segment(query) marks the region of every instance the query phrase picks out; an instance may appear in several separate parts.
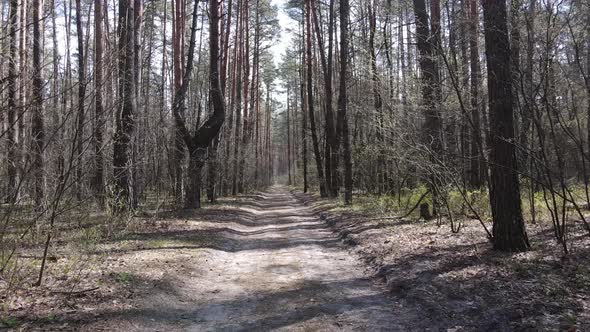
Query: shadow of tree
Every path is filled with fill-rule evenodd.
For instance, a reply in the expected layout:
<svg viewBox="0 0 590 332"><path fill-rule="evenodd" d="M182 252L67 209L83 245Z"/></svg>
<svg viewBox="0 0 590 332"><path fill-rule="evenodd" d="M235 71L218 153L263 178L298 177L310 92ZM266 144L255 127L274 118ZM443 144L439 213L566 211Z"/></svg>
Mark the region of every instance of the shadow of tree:
<svg viewBox="0 0 590 332"><path fill-rule="evenodd" d="M169 303L165 304L154 302L149 306L140 308L116 309L104 309L98 312L80 312L62 317L54 323L43 322L43 328L50 329L55 325L69 324L82 326L103 321L115 321L128 322L135 326L152 326L156 321L159 326L181 328L189 330L242 331L265 331L307 323L312 330L315 323L325 329L326 316L332 317L331 321L339 323L341 314L346 314L345 322L361 326L368 321L373 326L381 326L370 331L407 330L412 320L419 318L419 312L404 312L404 318L397 322L384 320L385 316L377 313L391 310L391 296L384 291L376 291L369 279L347 279L336 281L304 280L293 288L275 292L255 293L240 297L224 300L205 302ZM163 283L157 289L162 292L179 295L174 285ZM23 319L22 323L39 323L32 319ZM338 329L339 325L333 325L333 329Z"/></svg>

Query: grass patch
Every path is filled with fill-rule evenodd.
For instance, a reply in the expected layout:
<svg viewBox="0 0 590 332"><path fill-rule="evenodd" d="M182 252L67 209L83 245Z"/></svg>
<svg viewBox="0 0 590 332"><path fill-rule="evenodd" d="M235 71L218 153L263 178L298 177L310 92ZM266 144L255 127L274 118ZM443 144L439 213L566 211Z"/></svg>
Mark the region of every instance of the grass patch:
<svg viewBox="0 0 590 332"><path fill-rule="evenodd" d="M13 328L17 326L18 325L18 321L16 318L10 317L0 317L0 327L4 326L5 327L9 328Z"/></svg>
<svg viewBox="0 0 590 332"><path fill-rule="evenodd" d="M417 204L420 198L428 189L424 186L413 188L402 188L399 193L378 195L360 194L353 196L353 205L346 205L342 197L334 201L335 207L330 211L337 212L355 212L370 216L400 216L405 214ZM448 188L440 192L446 196L450 211L456 217L461 216L473 219L477 214L484 222L492 219L489 193L487 189L460 191L453 188ZM532 221L534 212L534 220L543 222L550 221L551 215L546 203L544 193L540 191L534 193L532 201L527 187L523 187L521 194L523 216L526 221ZM572 186L573 194L579 207L583 209L587 208L584 188ZM427 203L432 210L432 195L428 194L421 203ZM417 219L420 215L417 207L408 217ZM447 208L443 203L438 209L443 215L447 215ZM570 209L567 216L577 218L576 212ZM557 205L559 212L563 206L563 200L558 199ZM547 192L547 200L551 199Z"/></svg>
<svg viewBox="0 0 590 332"><path fill-rule="evenodd" d="M145 245L150 248L163 248L176 244L174 241L172 241L165 239L153 239L145 242Z"/></svg>
<svg viewBox="0 0 590 332"><path fill-rule="evenodd" d="M132 273L128 272L115 272L117 273L112 273L113 280L118 283L124 284L126 285L130 284L133 280L134 279L134 275Z"/></svg>

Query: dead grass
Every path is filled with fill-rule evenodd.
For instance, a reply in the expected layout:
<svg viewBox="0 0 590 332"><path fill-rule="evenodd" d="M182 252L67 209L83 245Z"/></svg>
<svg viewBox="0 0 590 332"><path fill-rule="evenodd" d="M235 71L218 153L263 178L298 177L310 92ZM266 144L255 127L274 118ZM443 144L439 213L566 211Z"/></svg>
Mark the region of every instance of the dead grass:
<svg viewBox="0 0 590 332"><path fill-rule="evenodd" d="M511 330L528 331L579 330L590 330L590 238L579 222L571 222L569 237L571 254L564 258L560 245L554 239L550 223L527 224L527 228L533 248L529 252L518 254L504 254L493 251L480 224L472 220L464 220L465 227L457 234L451 232L450 226L445 220L440 226L434 221L423 222L411 219L379 219L379 213L361 213L358 208L346 209L336 201L322 200L308 195L298 194L299 198L316 208L318 212L329 215L328 222L341 237L374 268L376 275L385 279L392 293L408 303L421 306L426 311L423 323L417 323L416 329L432 327L436 321L452 321L457 327L457 331L468 330Z"/></svg>

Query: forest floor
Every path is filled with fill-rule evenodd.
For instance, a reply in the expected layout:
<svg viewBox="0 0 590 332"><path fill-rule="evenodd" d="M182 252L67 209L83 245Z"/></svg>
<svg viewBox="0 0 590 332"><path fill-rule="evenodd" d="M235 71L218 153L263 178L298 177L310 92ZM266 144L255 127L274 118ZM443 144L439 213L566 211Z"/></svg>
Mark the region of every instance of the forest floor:
<svg viewBox="0 0 590 332"><path fill-rule="evenodd" d="M513 254L494 252L484 229L478 221L467 219L459 220L463 226L458 233L452 232L449 222L445 218L438 224L436 220L424 221L384 216L377 212L361 208L354 212L342 208L340 203L312 195L296 193L296 197L313 208L316 213L324 214L326 221L365 263L373 268L374 275L385 281L390 292L406 306L415 306L423 313L420 321L410 323L412 330L453 331L590 331L590 237L581 220L568 220L568 240L569 254L564 257L562 247L555 239L550 222L527 223L527 230L532 247L529 252ZM491 232L491 223L486 222L487 226Z"/></svg>
<svg viewBox="0 0 590 332"><path fill-rule="evenodd" d="M382 219L339 209L335 200L323 200L282 187L274 187L267 192L222 200L201 210L186 210L156 214L132 220L134 227L123 234L104 239L82 249L56 241L53 247L45 284L41 287L16 287L9 296L0 293L0 330L165 331L254 331L277 330L302 331L361 331L586 330L590 330L590 240L578 226L572 233L572 254L564 259L546 226L530 225L529 232L535 250L521 254L499 254L491 251L480 225L468 222L459 234L452 233L447 225L437 226L435 221L423 222L398 219ZM38 257L23 255L23 260L38 261Z"/></svg>

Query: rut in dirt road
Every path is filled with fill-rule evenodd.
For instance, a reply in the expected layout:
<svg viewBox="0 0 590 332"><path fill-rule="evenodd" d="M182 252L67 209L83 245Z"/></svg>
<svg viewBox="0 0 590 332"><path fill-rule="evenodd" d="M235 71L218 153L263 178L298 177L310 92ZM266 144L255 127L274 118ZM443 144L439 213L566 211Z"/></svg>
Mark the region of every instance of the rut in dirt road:
<svg viewBox="0 0 590 332"><path fill-rule="evenodd" d="M336 235L305 206L283 187L275 187L268 192L255 195L244 201L233 212L240 217L233 222L216 223L212 221L206 225L222 229L223 237L207 249L175 248L174 255L185 262L182 272L165 271L157 288L137 302L134 308L119 318L125 329L137 330L238 331L264 331L268 330L303 331L381 331L406 330L400 322L414 316L404 310L388 293L384 288L369 279L361 263L341 244ZM195 251L199 252L198 258L190 258Z"/></svg>

